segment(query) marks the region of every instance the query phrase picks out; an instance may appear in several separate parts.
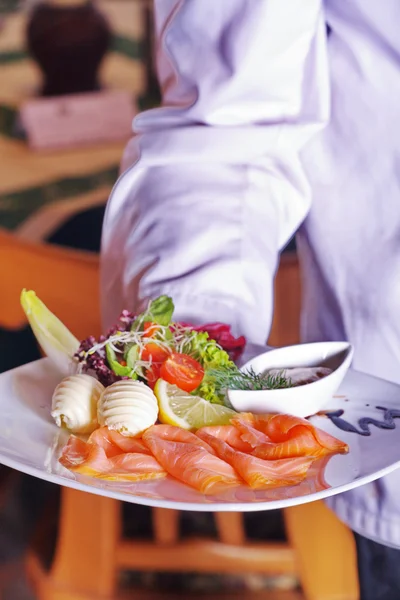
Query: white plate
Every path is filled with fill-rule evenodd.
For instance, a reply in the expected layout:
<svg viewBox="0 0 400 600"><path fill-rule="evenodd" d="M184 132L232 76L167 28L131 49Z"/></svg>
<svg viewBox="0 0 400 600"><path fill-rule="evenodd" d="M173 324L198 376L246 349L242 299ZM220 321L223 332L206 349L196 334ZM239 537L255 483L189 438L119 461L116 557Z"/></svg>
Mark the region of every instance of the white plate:
<svg viewBox="0 0 400 600"><path fill-rule="evenodd" d="M371 426L371 436L364 436L339 430L328 418L320 416L311 418L314 424L348 443L350 447L349 454L330 457L324 465L315 463L314 474L298 485L267 491L255 491L242 487L215 497L207 497L172 479L135 483L106 482L87 477L75 476L60 465L56 459L68 435L57 428L50 417L50 406L51 396L58 379L47 358L0 375L0 463L29 474L57 484L125 501L152 506L185 510L218 511L257 511L280 508L312 501L354 488L376 479L400 467L400 420L394 422L399 424L393 430L384 430ZM374 407L400 408L400 386L396 385L349 370L339 391L341 397L334 398L329 408L345 410L344 419L356 425L359 418L366 416L382 419L382 412Z"/></svg>

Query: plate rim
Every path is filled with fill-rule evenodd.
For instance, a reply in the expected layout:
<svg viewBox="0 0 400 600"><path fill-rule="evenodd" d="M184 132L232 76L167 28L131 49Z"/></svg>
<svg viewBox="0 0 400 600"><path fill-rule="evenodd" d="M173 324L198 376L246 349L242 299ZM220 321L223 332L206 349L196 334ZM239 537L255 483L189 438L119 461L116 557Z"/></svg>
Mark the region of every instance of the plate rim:
<svg viewBox="0 0 400 600"><path fill-rule="evenodd" d="M143 505L151 507L200 512L259 512L269 510L283 509L309 503L341 494L372 482L400 468L400 459L393 464L370 475L366 475L354 481L301 496L279 500L264 500L249 502L217 502L201 503L152 498L144 496L119 492L115 492L111 490L82 483L75 479L71 479L52 473L47 473L36 468L24 464L22 468L14 466L14 464L22 464L12 459L4 459L0 452L0 464L26 474L57 485L129 503Z"/></svg>

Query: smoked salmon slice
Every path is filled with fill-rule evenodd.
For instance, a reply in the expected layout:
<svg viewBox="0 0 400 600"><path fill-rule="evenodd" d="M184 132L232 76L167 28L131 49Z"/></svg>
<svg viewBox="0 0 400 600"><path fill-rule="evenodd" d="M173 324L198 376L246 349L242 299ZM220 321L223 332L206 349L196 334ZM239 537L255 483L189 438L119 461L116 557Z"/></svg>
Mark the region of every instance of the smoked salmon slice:
<svg viewBox="0 0 400 600"><path fill-rule="evenodd" d="M243 413L233 418L232 423L240 431L242 440L250 444L253 449L252 454L262 459L276 459L291 458L301 456L310 456L317 458L330 454L348 452L348 445L315 427L305 419L283 414L261 415L254 415L250 413Z"/></svg>
<svg viewBox="0 0 400 600"><path fill-rule="evenodd" d="M142 439L124 436L105 427L95 430L86 442L72 434L59 459L61 464L73 472L113 481L136 481L161 478L168 474L205 494L215 494L247 483L253 489L270 489L286 486L301 485L303 489L324 489L322 462L333 454L348 452L348 445L316 427L307 420L283 414L254 415L250 413L240 413L233 418L230 425L204 427L193 433L182 428L168 425L154 425L144 433Z"/></svg>
<svg viewBox="0 0 400 600"><path fill-rule="evenodd" d="M246 482L246 483L254 489L263 489L294 485L298 484L306 477L308 469L314 460L312 457L300 457L288 459L270 460L264 460L234 449L222 439L209 434L206 430L211 428L204 428L197 431L197 435L206 441L216 452L221 459L229 463Z"/></svg>
<svg viewBox="0 0 400 600"><path fill-rule="evenodd" d="M107 457L103 448L95 444L90 444L75 436L71 435L66 445L63 449L59 462L65 467L72 471L89 475L95 476L100 472L107 470L109 464Z"/></svg>
<svg viewBox="0 0 400 600"><path fill-rule="evenodd" d="M107 457L117 456L123 452L150 454L148 449L141 439L125 436L114 430L112 430L105 426L94 431L89 437L88 442L96 444L104 449Z"/></svg>
<svg viewBox="0 0 400 600"><path fill-rule="evenodd" d="M193 444L200 447L204 449L208 452L213 455L215 454L214 450L203 440L195 435L189 431L176 426L164 425L157 425L157 431L159 436L172 442L175 441L185 443ZM146 441L143 433L143 441L146 446Z"/></svg>
<svg viewBox="0 0 400 600"><path fill-rule="evenodd" d="M134 481L151 480L166 477L167 473L153 456L147 454L135 453L126 453L114 457L110 459L110 467L108 471L100 475L100 478L115 481Z"/></svg>
<svg viewBox="0 0 400 600"><path fill-rule="evenodd" d="M285 441L294 429L301 426L307 428L313 435L316 441L330 453L335 453L339 452L343 453L348 451L348 445L320 429L312 425L308 420L290 415L277 414L262 416L255 416L256 426L265 431L271 440L276 442Z"/></svg>
<svg viewBox="0 0 400 600"><path fill-rule="evenodd" d="M243 483L231 465L217 457L209 445L199 437L192 433L175 426L165 425L154 425L145 431L142 439L160 464L170 475L205 494L212 494L220 492L233 486L238 486Z"/></svg>
<svg viewBox="0 0 400 600"><path fill-rule="evenodd" d="M165 477L166 473L154 457L148 454L136 452L121 452L117 455L107 456L105 448L103 446L93 442L86 442L75 436L71 435L66 446L64 448L59 461L62 465L73 472L98 478L116 481L137 481Z"/></svg>
<svg viewBox="0 0 400 600"><path fill-rule="evenodd" d="M222 440L228 444L235 449L243 452L250 453L253 451L253 446L242 439L241 434L238 428L233 425L223 425L221 426L206 426L197 430L196 434L198 435L204 433L211 435L217 438ZM204 439L204 436L199 435Z"/></svg>

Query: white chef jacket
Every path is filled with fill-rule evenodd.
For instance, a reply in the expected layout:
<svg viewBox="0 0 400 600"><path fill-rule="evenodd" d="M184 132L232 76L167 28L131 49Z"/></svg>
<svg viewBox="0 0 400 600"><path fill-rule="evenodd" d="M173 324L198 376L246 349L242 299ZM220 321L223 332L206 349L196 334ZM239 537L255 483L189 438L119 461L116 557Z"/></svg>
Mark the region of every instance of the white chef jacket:
<svg viewBox="0 0 400 600"><path fill-rule="evenodd" d="M193 322L223 321L231 324L235 334L244 334L251 343L266 343L273 313L273 278L280 252L295 232L304 276L303 341L348 339L356 345L353 367L400 383L400 0L181 0L155 0L157 66L163 93L162 107L139 114L134 121L134 135L125 152L121 175L108 202L102 238L102 291L104 326L112 325L121 309L141 310L148 298L164 293L173 296L177 318ZM341 519L360 533L388 545L400 546L400 471L329 501Z"/></svg>

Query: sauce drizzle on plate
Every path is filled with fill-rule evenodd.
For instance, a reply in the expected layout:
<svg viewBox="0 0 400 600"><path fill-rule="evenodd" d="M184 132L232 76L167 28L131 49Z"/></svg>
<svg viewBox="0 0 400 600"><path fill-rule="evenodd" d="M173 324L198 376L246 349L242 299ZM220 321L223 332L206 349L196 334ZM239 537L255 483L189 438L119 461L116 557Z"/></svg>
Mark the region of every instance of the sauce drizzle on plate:
<svg viewBox="0 0 400 600"><path fill-rule="evenodd" d="M372 425L380 429L393 429L397 426L393 419L400 418L400 410L390 409L376 405L376 409L384 411L382 422L372 417L362 417L358 422L359 430L358 428L341 417L345 412L341 409L334 411L322 411L317 415L324 416L330 419L332 423L340 429L347 432L356 433L363 436L370 436L371 432L369 426Z"/></svg>

